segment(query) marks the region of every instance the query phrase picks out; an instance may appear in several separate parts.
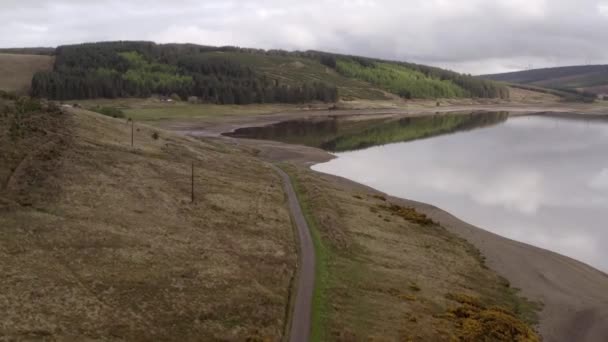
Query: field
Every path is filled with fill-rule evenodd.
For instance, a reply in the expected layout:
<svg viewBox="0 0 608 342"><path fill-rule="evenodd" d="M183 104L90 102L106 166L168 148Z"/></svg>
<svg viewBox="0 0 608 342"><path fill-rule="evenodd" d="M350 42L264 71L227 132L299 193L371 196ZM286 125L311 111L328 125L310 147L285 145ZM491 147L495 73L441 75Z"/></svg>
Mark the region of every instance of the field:
<svg viewBox="0 0 608 342"><path fill-rule="evenodd" d="M283 334L296 255L292 228L279 176L263 162L227 145L195 140L137 124L134 128L134 147L130 146L131 125L125 120L114 119L80 110L62 114L55 111L0 116L0 175L2 182L0 196L0 312L0 340L194 340L203 337L213 340L279 340ZM195 202L191 203L191 164L195 167Z"/></svg>
<svg viewBox="0 0 608 342"><path fill-rule="evenodd" d="M36 55L5 54L0 53L0 76L0 90L15 92L22 94L27 94L29 90L34 73L38 71L46 71L51 70L54 62L54 58L50 56Z"/></svg>

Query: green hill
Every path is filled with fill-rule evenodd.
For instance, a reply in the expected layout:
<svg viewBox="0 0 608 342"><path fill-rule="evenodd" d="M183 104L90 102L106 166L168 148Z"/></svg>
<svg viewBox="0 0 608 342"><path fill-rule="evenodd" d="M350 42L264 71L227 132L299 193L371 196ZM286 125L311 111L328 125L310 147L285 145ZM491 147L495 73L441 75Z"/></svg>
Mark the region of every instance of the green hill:
<svg viewBox="0 0 608 342"><path fill-rule="evenodd" d="M55 50L56 62L53 71L36 73L32 83L32 92L34 96L60 100L75 99L128 97L147 97L153 94L178 97L182 99L196 97L200 102L224 104L273 103L335 102L339 99L385 99L392 94L407 98L452 98L463 97L508 98L508 89L500 84L437 68L408 63L334 54L316 51L290 52L279 50L262 50L231 47L214 47L189 44L160 44L130 41L79 44L59 47Z"/></svg>

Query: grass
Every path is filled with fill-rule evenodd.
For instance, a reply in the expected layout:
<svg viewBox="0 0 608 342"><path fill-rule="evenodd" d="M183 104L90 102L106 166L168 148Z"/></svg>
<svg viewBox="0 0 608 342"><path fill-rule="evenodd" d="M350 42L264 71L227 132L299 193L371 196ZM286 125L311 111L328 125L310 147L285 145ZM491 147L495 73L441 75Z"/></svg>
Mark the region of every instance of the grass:
<svg viewBox="0 0 608 342"><path fill-rule="evenodd" d="M262 162L234 147L192 139L139 124L135 124L135 148L130 147L130 126L126 121L75 109L55 117L36 111L23 118L17 139L8 137L14 113L0 115L0 228L0 312L0 335L10 340L41 338L52 340L195 340L203 337L213 340L278 340L282 337L291 276L294 272L297 258L289 214L285 204L280 178ZM195 164L195 203L190 203L191 162Z"/></svg>
<svg viewBox="0 0 608 342"><path fill-rule="evenodd" d="M54 62L54 57L50 56L34 55L29 55L7 54L0 53L0 84L0 90L15 92L21 94L28 94L33 76L36 72L51 70Z"/></svg>
<svg viewBox="0 0 608 342"><path fill-rule="evenodd" d="M87 109L94 110L98 107L109 107L116 108L124 112L125 116L132 119L140 122L157 123L171 121L195 120L199 119L212 120L221 119L230 116L238 116L264 114L289 110L296 110L301 107L296 105L274 104L230 105L200 104L193 104L186 102L178 102L166 103L154 98L145 99L131 98L125 99L106 99L84 100L72 101L68 103L77 103Z"/></svg>
<svg viewBox="0 0 608 342"><path fill-rule="evenodd" d="M486 311L480 309L478 322L496 314L492 308L499 308L506 314L496 319L503 323L510 322L519 328L524 327L529 334L539 306L518 296L517 290L509 287L507 282L485 266L483 257L475 247L436 224L419 224L409 215L394 215L392 211L379 207L396 205L382 196L351 185L335 182L328 176L323 176L306 169L290 165L288 169L297 185L297 191L310 224L314 229L318 252L325 261L326 272L321 270L316 296L327 301L315 305L315 319L323 321L321 325L316 325L315 338L326 341L357 340L384 340L443 341L458 340L464 333L464 323L450 314L456 303L448 294L458 293L477 298ZM490 338L495 330L487 329L482 335L490 340L511 341L507 338ZM419 219L424 214L415 209L411 209ZM406 207L399 204L399 213Z"/></svg>

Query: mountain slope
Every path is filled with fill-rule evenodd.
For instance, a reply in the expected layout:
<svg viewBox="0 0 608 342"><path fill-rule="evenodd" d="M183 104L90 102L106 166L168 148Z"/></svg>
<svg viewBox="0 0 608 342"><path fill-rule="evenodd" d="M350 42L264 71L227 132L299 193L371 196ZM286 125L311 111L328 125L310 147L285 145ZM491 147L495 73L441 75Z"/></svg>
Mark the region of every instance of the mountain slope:
<svg viewBox="0 0 608 342"><path fill-rule="evenodd" d="M334 102L340 99L384 99L387 92L406 98L448 98L465 97L508 98L508 89L502 85L449 71L421 65L314 51L292 52L273 50L269 51L231 47L213 47L188 44L160 44L133 41L93 43L57 47L54 71L38 73L33 79L32 91L35 96L61 100L70 99L129 97L147 97L153 94L170 95L184 99L195 96L202 102L225 104L271 103L301 103L315 101Z"/></svg>
<svg viewBox="0 0 608 342"><path fill-rule="evenodd" d="M479 77L491 80L531 85L555 89L574 90L589 92L596 94L604 94L608 93L608 65L587 65L583 66L575 66L538 69L498 74L484 75Z"/></svg>

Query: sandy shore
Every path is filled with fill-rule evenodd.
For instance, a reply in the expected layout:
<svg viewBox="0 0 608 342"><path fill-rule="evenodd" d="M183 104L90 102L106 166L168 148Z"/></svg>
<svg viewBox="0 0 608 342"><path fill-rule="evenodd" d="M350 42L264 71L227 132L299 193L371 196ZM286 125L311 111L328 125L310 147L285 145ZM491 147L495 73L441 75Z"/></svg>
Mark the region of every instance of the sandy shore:
<svg viewBox="0 0 608 342"><path fill-rule="evenodd" d="M540 323L539 330L545 341L568 342L573 341L608 342L608 275L601 272L585 264L559 254L505 238L471 225L440 209L430 205L400 198L392 198L394 201L413 206L426 213L445 227L477 246L486 258L488 266L509 280L513 286L522 290L522 295L532 300L542 302L544 307L540 314ZM260 157L276 161L290 161L305 165L309 165L334 158L330 154L318 149L302 146L289 145L277 142L219 137L223 141L245 145L257 150ZM318 111L301 113L287 113L236 119L193 127L186 123L167 128L209 136L217 136L222 132L227 132L239 127L263 125L291 118L330 115L349 115L364 114L360 111ZM474 110L508 110L520 113L552 111L556 108L539 107L520 107L516 108L502 107L483 108ZM319 175L351 187L376 191L363 185L338 177L323 174ZM571 108L558 108L556 111L573 115L578 112ZM365 114L386 115L387 111L367 111ZM472 108L452 108L442 108L442 111L458 111ZM421 112L408 113L408 115L425 115Z"/></svg>

